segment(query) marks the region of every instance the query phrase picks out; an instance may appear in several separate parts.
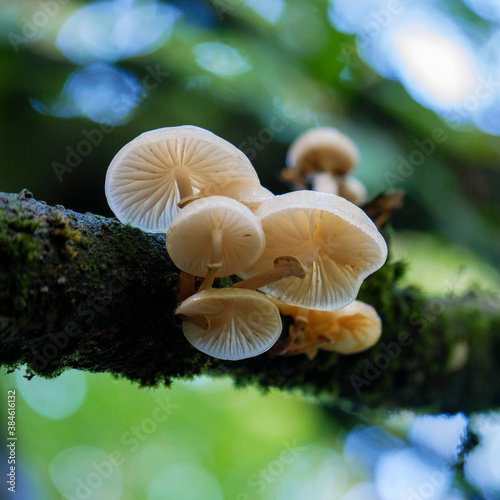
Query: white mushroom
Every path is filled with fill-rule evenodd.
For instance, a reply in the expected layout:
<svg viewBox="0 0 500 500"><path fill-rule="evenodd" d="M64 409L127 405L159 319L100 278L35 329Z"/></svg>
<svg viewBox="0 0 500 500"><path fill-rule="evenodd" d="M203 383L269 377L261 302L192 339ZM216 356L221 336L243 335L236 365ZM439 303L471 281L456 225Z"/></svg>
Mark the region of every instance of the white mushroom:
<svg viewBox="0 0 500 500"><path fill-rule="evenodd" d="M261 255L265 245L265 238L259 218L252 213L250 209L233 199L221 196L213 196L193 201L180 211L173 220L166 237L166 246L171 259L178 268L192 275L207 277L201 289L209 288L212 284L215 277L227 276L239 272L256 261Z"/></svg>
<svg viewBox="0 0 500 500"><path fill-rule="evenodd" d="M290 276L261 287L266 292L285 302L312 309L325 310L335 310L346 305L354 300L364 279L383 265L387 256L387 246L384 239L372 222L361 209L344 199L334 195L309 191L295 191L264 201L256 213L260 217L266 238L266 246L262 255L255 263L238 274L245 278L274 272L274 263L277 258L284 256L293 256L308 269L304 278ZM244 287L245 281L238 285Z"/></svg>
<svg viewBox="0 0 500 500"><path fill-rule="evenodd" d="M328 172L334 175L344 175L352 170L359 159L359 152L354 142L335 128L325 127L310 129L298 137L289 148L287 156L287 168L282 173L283 178L295 184L298 189L304 188L304 180L307 175L321 171Z"/></svg>
<svg viewBox="0 0 500 500"><path fill-rule="evenodd" d="M239 360L259 355L268 350L278 340L282 328L281 319L278 309L265 295L255 291L226 288L222 289L208 289L193 295L181 304L175 312L183 318L183 332L188 341L199 350L216 358L228 360Z"/></svg>
<svg viewBox="0 0 500 500"><path fill-rule="evenodd" d="M105 188L108 204L119 220L149 232L166 232L179 209L177 203L182 199L191 195L209 184L234 180L245 181L253 185L259 183L256 172L247 157L236 147L211 132L195 126L181 126L153 130L142 134L123 147L113 159L107 171Z"/></svg>

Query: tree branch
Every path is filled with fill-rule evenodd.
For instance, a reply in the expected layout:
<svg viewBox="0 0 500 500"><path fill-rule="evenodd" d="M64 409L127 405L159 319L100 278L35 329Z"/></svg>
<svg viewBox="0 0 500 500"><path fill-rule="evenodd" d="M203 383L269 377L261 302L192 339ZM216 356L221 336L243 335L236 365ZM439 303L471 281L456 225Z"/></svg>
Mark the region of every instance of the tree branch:
<svg viewBox="0 0 500 500"><path fill-rule="evenodd" d="M398 288L395 283L403 271L402 263L390 262L364 282L359 298L373 305L382 317L384 328L381 342L367 352L348 356L321 351L312 362L304 355L284 357L267 354L239 362L218 361L197 351L186 341L174 312L176 307L175 290L177 271L166 253L163 236L147 234L111 219L89 214L79 214L60 206L52 207L33 199L28 191L18 194L0 194L0 364L12 368L27 363L29 372L51 377L68 368L113 373L144 385L169 384L174 379L200 374L229 375L240 385L253 384L290 390L296 388L356 408L362 405L374 408L408 408L450 412L484 411L500 406L500 386L494 382L500 378L500 312L498 298L470 294L462 298L444 297L430 300L415 288ZM290 318L284 318L284 333Z"/></svg>

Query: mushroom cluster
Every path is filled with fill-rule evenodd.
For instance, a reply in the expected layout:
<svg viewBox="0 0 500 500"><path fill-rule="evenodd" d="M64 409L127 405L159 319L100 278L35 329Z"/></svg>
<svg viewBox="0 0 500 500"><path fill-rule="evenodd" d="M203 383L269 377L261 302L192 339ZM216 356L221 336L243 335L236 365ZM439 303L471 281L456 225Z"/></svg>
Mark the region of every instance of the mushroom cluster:
<svg viewBox="0 0 500 500"><path fill-rule="evenodd" d="M123 147L113 159L107 171L105 189L108 203L119 220L148 232L166 233L166 248L171 259L181 271L178 298L182 301L175 313L182 318L184 335L193 346L210 356L227 360L238 360L258 355L272 348L282 333L281 314L300 310L301 318L292 329L283 353L306 352L309 356L315 347L349 353L374 344L378 335L365 332L365 324L352 312L362 280L385 264L388 248L377 228L363 211L344 197L331 193L301 190L277 196L261 186L258 176L247 157L232 144L206 130L191 125L159 129L144 133ZM338 132L345 149L335 142L305 156L293 145L290 152L297 185L301 176L349 172L357 157L357 148ZM215 279L236 274L244 280L225 288L212 288ZM317 316L337 325L324 331L315 327ZM347 325L359 326L360 333L350 334L342 315L349 308ZM337 160L332 160L331 151L335 151Z"/></svg>
<svg viewBox="0 0 500 500"><path fill-rule="evenodd" d="M338 195L359 206L363 204L367 198L366 188L352 173L359 159L359 152L354 142L335 128L327 127L309 129L297 138L289 148L287 156L287 168L282 171L282 178L293 186L295 190L303 189L309 184L314 191L325 192Z"/></svg>

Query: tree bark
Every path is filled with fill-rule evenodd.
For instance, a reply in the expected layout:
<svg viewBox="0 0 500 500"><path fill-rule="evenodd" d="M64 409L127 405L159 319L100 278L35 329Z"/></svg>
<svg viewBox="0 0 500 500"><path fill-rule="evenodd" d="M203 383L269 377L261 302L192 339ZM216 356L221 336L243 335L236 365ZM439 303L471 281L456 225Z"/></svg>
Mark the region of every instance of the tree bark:
<svg viewBox="0 0 500 500"><path fill-rule="evenodd" d="M415 409L433 412L484 411L500 407L500 362L500 311L498 297L469 294L463 297L427 298L419 289L398 287L397 281L403 272L404 264L391 260L365 281L358 298L375 306L383 320L382 340L372 349L356 355L343 355L322 351L311 361L306 355L278 356L269 353L239 362L215 360L197 351L183 337L180 320L173 314L178 303L175 296L178 271L168 257L162 235L147 234L117 221L92 214L80 214L59 206L52 207L35 200L27 190L18 194L0 193L0 364L11 369L27 363L29 373L53 378L68 368L99 372L109 372L146 386L169 384L176 378L187 378L200 374L231 376L238 385L254 384L264 388L299 389L352 410L361 407L392 409ZM290 322L284 317L283 338Z"/></svg>

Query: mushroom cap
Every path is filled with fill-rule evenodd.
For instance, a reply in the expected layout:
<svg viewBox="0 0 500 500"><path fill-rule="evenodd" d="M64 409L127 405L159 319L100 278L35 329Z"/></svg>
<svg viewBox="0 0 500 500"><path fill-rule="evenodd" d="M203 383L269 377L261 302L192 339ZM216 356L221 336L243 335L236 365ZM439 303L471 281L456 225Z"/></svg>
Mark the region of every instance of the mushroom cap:
<svg viewBox="0 0 500 500"><path fill-rule="evenodd" d="M236 200L248 207L253 211L257 209L264 200L274 197L273 193L258 183L237 180L224 183L220 182L208 184L201 189L197 194L187 198L181 208L196 199L212 196L225 196Z"/></svg>
<svg viewBox="0 0 500 500"><path fill-rule="evenodd" d="M307 322L303 324L303 331L298 342L315 351L318 347L325 350L338 352L344 354L351 354L361 352L373 346L380 338L382 331L382 322L375 309L371 306L360 301L355 301L342 308L334 311L307 310ZM270 297L282 315L290 316L296 319L303 315L304 309L277 300Z"/></svg>
<svg viewBox="0 0 500 500"><path fill-rule="evenodd" d="M238 360L256 356L268 350L279 338L282 328L281 318L278 309L264 294L251 290L225 288L223 289L208 289L191 296L177 308L176 315L202 317L206 322L206 329L185 319L183 323L183 332L188 341L199 350L218 359L233 360Z"/></svg>
<svg viewBox="0 0 500 500"><path fill-rule="evenodd" d="M261 288L266 292L285 302L307 308L321 310L333 310L341 308L354 300L364 279L383 265L387 257L387 247L386 242L373 223L359 207L336 195L310 191L296 191L265 200L255 214L260 217L266 238L266 246L261 256L255 263L238 274L245 278L273 269L274 259L284 255L295 256L308 270L304 280L291 276Z"/></svg>
<svg viewBox="0 0 500 500"><path fill-rule="evenodd" d="M338 352L344 354L352 354L361 352L373 346L380 338L382 331L382 323L380 318L375 309L371 306L365 303L359 301L355 301L350 304L332 313L334 322L332 322L330 328L324 323L325 328L323 335L333 341L320 344L321 349ZM315 330L319 333L320 322Z"/></svg>
<svg viewBox="0 0 500 500"><path fill-rule="evenodd" d="M179 191L176 180L176 174L180 171L189 176L194 193L208 184L236 179L255 183L259 182L256 172L245 154L230 143L210 132L198 127L188 125L176 127L168 127L145 132L127 144L116 154L107 170L105 190L109 206L120 221L149 232L166 232L178 210L177 204L180 200Z"/></svg>
<svg viewBox="0 0 500 500"><path fill-rule="evenodd" d="M287 166L296 170L303 175L319 171L327 171L338 175L342 175L352 170L359 160L359 150L352 140L334 128L328 127L310 129L298 137L291 145L288 151L287 158Z"/></svg>
<svg viewBox="0 0 500 500"><path fill-rule="evenodd" d="M179 212L174 219L168 231L166 238L166 244L167 250L174 264L181 270L196 276L206 276L212 253L212 231L221 230L221 258L222 266L218 269L216 277L227 276L238 272L255 262L261 255L265 247L265 238L259 218L248 208L236 200L222 196L211 196L193 201Z"/></svg>

